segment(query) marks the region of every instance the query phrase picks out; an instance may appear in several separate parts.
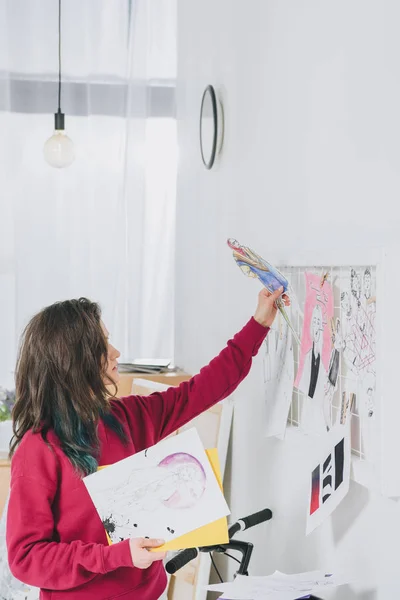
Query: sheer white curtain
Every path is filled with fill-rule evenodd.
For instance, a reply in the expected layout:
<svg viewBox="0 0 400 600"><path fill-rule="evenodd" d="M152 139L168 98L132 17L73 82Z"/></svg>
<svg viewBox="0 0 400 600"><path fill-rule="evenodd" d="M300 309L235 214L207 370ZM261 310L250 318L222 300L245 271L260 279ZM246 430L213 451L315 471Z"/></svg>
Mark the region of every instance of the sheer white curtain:
<svg viewBox="0 0 400 600"><path fill-rule="evenodd" d="M66 132L74 141L77 159L69 168L60 170L49 167L43 157L43 144L53 132L53 115L57 107L57 34L58 2L53 0L0 0L0 126L2 133L0 156L1 189L0 200L0 385L11 387L18 339L23 327L34 313L54 301L85 295L101 303L105 322L124 360L139 356L171 356L173 345L173 268L176 166L177 162L174 96L176 71L176 0L62 0L62 51L63 73L62 109L66 116Z"/></svg>

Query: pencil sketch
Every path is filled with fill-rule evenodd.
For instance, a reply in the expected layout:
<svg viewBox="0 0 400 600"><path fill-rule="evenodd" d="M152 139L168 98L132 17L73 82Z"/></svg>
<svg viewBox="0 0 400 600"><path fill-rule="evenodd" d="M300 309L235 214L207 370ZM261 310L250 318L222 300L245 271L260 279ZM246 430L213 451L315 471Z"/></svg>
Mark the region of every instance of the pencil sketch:
<svg viewBox="0 0 400 600"><path fill-rule="evenodd" d="M229 510L196 430L191 429L121 461L85 478L84 482L90 494L104 526L112 542L120 541L129 537L150 537L161 538L168 541L229 514Z"/></svg>
<svg viewBox="0 0 400 600"><path fill-rule="evenodd" d="M373 299L371 293L371 272L367 268L364 273L364 295L361 297L361 287L360 278L355 269L351 269L350 280L350 291L344 290L341 295L342 325L343 349L343 354L346 366L357 376L361 374L374 364L376 359L375 310L375 298Z"/></svg>
<svg viewBox="0 0 400 600"><path fill-rule="evenodd" d="M356 400L353 409L360 422L362 446L358 449L363 455L364 459L375 460L377 451L377 435L375 419L376 408L375 403L376 373L376 306L375 283L375 273L369 266L362 269L351 268L348 280L350 284L349 288L342 291L341 298L342 330L343 346L342 354L344 367L351 373L355 381L350 387Z"/></svg>
<svg viewBox="0 0 400 600"><path fill-rule="evenodd" d="M290 405L292 399L294 375L294 364L292 336L287 324L279 313L276 323L269 333L265 341L264 366L264 385L267 416L266 423L266 436L277 436L283 438L285 433Z"/></svg>
<svg viewBox="0 0 400 600"><path fill-rule="evenodd" d="M307 393L308 397L313 398L316 392L317 382L326 382L326 371L321 360L324 340L323 339L324 324L321 305L316 304L313 309L310 327L310 335L312 342L312 346L305 355L304 360L302 377L299 384L302 387L303 391Z"/></svg>
<svg viewBox="0 0 400 600"><path fill-rule="evenodd" d="M138 525L135 521L139 520L141 511L154 512L162 506L172 509L185 509L193 507L203 494L206 487L206 478L204 470L200 462L194 457L185 453L175 453L164 458L157 467L135 470L131 472L127 479L113 489L113 493L103 499L102 506L97 506L102 518L103 524L112 541L120 541L135 534ZM135 516L124 517L125 510L129 509ZM168 526L166 528L169 533L174 534L176 529Z"/></svg>

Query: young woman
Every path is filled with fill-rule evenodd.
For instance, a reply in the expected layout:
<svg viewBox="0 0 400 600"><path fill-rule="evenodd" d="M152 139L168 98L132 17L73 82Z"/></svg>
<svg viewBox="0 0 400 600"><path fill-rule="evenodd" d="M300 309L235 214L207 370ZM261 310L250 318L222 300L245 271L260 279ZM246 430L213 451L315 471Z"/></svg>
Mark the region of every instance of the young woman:
<svg viewBox="0 0 400 600"><path fill-rule="evenodd" d="M117 359L121 355L108 341L108 334L102 322L98 305L84 298L53 304L35 316L25 330L18 359L16 377L16 402L13 415L15 433L11 446L11 487L7 524L7 544L10 569L15 577L23 582L41 588L41 600L112 600L157 600L167 584L162 562L165 553L149 552L148 548L160 546L164 540L132 539L108 546L104 528L82 480L83 476L95 472L99 466L111 464L153 445L231 393L249 372L251 363L276 315L275 301L283 290L271 294L265 290L260 293L255 315L216 358L195 377L175 388L146 397L133 396L117 399L105 387L118 381Z"/></svg>

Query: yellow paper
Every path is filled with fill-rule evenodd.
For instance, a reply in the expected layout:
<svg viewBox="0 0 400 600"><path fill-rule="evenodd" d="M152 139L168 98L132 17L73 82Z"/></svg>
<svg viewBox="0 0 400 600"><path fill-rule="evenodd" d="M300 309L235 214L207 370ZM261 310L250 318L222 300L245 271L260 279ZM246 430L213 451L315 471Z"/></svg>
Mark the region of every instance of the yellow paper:
<svg viewBox="0 0 400 600"><path fill-rule="evenodd" d="M149 550L152 551L158 551L177 550L194 547L208 546L228 543L229 539L228 533L227 518L223 518L192 531L170 541L160 547ZM218 482L222 491L222 483L221 472L218 455L218 450L215 448L206 450L206 453ZM106 533L109 544L112 543L106 531ZM98 468L99 470L105 468L104 466Z"/></svg>

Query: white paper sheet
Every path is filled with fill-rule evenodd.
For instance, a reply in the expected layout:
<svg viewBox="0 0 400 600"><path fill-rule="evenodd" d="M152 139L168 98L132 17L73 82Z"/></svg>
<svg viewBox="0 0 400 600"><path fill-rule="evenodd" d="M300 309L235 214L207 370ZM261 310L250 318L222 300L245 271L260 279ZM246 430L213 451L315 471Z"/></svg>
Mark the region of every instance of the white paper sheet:
<svg viewBox="0 0 400 600"><path fill-rule="evenodd" d="M186 533L230 514L229 510L196 430L193 428L176 436L169 438L150 448L118 462L102 470L83 479L103 523L112 541L117 542L130 537L142 537L159 538L169 541Z"/></svg>
<svg viewBox="0 0 400 600"><path fill-rule="evenodd" d="M349 489L351 460L350 429L348 422L345 426L336 426L320 440L321 447L313 467L309 475L310 481L310 493L307 511L307 522L306 531L307 535L323 522L326 518L330 516L346 495Z"/></svg>
<svg viewBox="0 0 400 600"><path fill-rule="evenodd" d="M286 430L288 415L293 393L294 371L294 364L292 334L287 324L279 313L276 320L277 324L275 329L271 329L265 341L264 372L265 399L267 408L266 437L275 436L283 438Z"/></svg>
<svg viewBox="0 0 400 600"><path fill-rule="evenodd" d="M352 391L356 394L356 405L354 409L360 420L362 445L356 444L356 448L363 453L363 458L372 463L377 463L379 450L378 445L377 418L376 387L376 312L375 273L368 268L361 269L351 268L349 274L349 287L342 292L341 299L343 350L344 365L345 369L356 377L356 382L353 389L347 389L348 393Z"/></svg>
<svg viewBox="0 0 400 600"><path fill-rule="evenodd" d="M233 600L295 600L327 588L332 588L348 582L346 578L337 578L331 574L325 574L324 572L318 571L296 574L285 574L277 571L271 575L263 577L239 576L231 583L208 585L207 590L224 593L220 600L226 599Z"/></svg>

